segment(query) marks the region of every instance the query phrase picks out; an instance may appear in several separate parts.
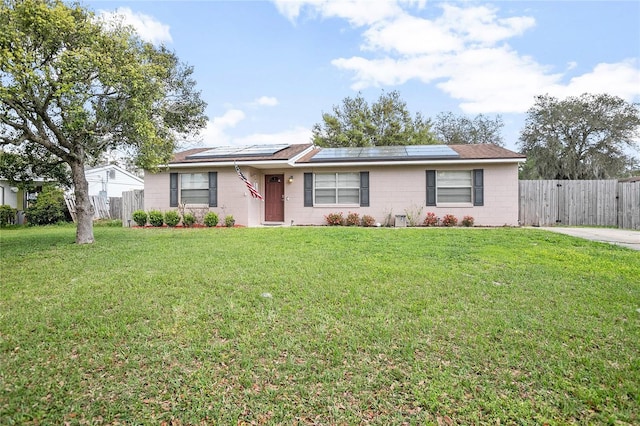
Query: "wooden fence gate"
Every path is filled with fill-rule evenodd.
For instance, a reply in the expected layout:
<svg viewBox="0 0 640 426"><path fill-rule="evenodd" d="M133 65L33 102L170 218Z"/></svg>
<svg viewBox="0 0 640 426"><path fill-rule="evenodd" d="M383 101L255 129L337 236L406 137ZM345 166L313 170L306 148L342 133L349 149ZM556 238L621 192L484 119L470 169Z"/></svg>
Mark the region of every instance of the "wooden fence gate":
<svg viewBox="0 0 640 426"><path fill-rule="evenodd" d="M519 184L519 220L521 225L532 226L545 226L560 225L573 226L577 225L596 226L613 226L629 229L640 229L640 182L619 182L615 180L521 180Z"/></svg>
<svg viewBox="0 0 640 426"><path fill-rule="evenodd" d="M121 210L123 227L128 227L134 225L132 215L134 211L139 210L144 210L144 190L133 190L131 191L127 191L122 193L122 201Z"/></svg>

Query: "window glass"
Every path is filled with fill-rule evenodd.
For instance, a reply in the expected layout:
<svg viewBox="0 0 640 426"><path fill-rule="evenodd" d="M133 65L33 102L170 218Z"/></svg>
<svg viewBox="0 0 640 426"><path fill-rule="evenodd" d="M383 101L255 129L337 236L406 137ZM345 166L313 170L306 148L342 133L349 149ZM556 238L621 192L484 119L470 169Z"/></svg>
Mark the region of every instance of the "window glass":
<svg viewBox="0 0 640 426"><path fill-rule="evenodd" d="M359 173L340 173L337 175L338 179L338 187L343 188L359 188L360 184L360 177Z"/></svg>
<svg viewBox="0 0 640 426"><path fill-rule="evenodd" d="M359 204L360 200L360 174L356 172L354 173L327 173L315 174L315 204Z"/></svg>
<svg viewBox="0 0 640 426"><path fill-rule="evenodd" d="M180 180L181 194L181 203L186 204L209 204L209 190L208 173L194 173L190 174L180 174L181 182Z"/></svg>
<svg viewBox="0 0 640 426"><path fill-rule="evenodd" d="M472 187L473 181L472 176L472 171L437 171L437 203L472 203Z"/></svg>

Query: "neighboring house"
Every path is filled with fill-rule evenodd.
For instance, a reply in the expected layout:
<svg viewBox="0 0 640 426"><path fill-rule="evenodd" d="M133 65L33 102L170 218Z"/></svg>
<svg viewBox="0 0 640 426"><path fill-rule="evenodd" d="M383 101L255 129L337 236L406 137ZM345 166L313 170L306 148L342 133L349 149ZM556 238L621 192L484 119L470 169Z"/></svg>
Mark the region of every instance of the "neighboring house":
<svg viewBox="0 0 640 426"><path fill-rule="evenodd" d="M434 212L439 218L451 213L461 219L466 215L474 217L476 226L518 225L518 165L525 160L524 156L494 145L437 145L354 148L319 148L309 144L290 145L257 145L245 147L223 147L194 149L176 154L160 173L145 172L145 209L171 210L179 207L208 209L224 216L233 215L237 224L251 227L270 224L295 225L323 225L327 214L341 211L345 216L350 212L373 216L378 223L410 211ZM254 198L234 168L235 164L265 199Z"/></svg>
<svg viewBox="0 0 640 426"><path fill-rule="evenodd" d="M36 200L39 192L42 191L42 186L45 182L39 179L33 182L32 189L29 191L22 189L17 186L12 184L6 180L0 178L0 205L10 205L8 206L16 210L16 223L23 224L25 220L25 210L30 206L28 205Z"/></svg>
<svg viewBox="0 0 640 426"><path fill-rule="evenodd" d="M85 175L89 185L89 196L102 196L105 198L122 196L122 192L134 190L140 190L144 189L144 181L139 177L116 165L107 165L85 170Z"/></svg>
<svg viewBox="0 0 640 426"><path fill-rule="evenodd" d="M17 209L18 207L19 196L18 195L19 190L17 186L10 184L8 181L0 179L0 205L8 205L12 208Z"/></svg>

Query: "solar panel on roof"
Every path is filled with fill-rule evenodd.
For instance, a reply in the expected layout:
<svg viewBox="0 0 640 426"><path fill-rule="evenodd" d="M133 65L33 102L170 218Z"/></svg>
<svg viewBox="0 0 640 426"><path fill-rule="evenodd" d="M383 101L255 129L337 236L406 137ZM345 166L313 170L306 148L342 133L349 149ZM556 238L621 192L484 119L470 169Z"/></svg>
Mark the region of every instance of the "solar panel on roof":
<svg viewBox="0 0 640 426"><path fill-rule="evenodd" d="M233 146L223 147L215 147L202 152L190 155L185 158L189 159L207 158L230 157L259 156L269 156L289 147L291 145L285 144L273 144L271 145L256 145L232 147Z"/></svg>
<svg viewBox="0 0 640 426"><path fill-rule="evenodd" d="M376 147L371 147L363 148L361 155L361 157L368 158L391 157L402 157L406 155L406 150L404 146L378 146Z"/></svg>
<svg viewBox="0 0 640 426"><path fill-rule="evenodd" d="M413 146L386 146L364 147L326 148L322 148L320 152L313 157L310 161L342 161L372 159L376 160L387 159L426 159L449 158L455 158L460 157L458 153L450 147L445 145L415 145Z"/></svg>
<svg viewBox="0 0 640 426"><path fill-rule="evenodd" d="M320 152L314 156L314 159L337 159L358 158L360 154L361 148L322 148Z"/></svg>

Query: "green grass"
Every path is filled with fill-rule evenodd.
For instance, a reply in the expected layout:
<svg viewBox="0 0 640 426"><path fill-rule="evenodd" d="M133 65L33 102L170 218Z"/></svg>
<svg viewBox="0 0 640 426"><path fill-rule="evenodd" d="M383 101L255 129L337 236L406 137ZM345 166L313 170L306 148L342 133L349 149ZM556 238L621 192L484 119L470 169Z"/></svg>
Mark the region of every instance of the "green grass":
<svg viewBox="0 0 640 426"><path fill-rule="evenodd" d="M73 244L75 230L72 226L0 230L0 424L156 424L160 423L189 424L518 424L639 424L640 415L640 252L533 229L377 229L373 228L155 229L95 228L96 243L87 247Z"/></svg>

